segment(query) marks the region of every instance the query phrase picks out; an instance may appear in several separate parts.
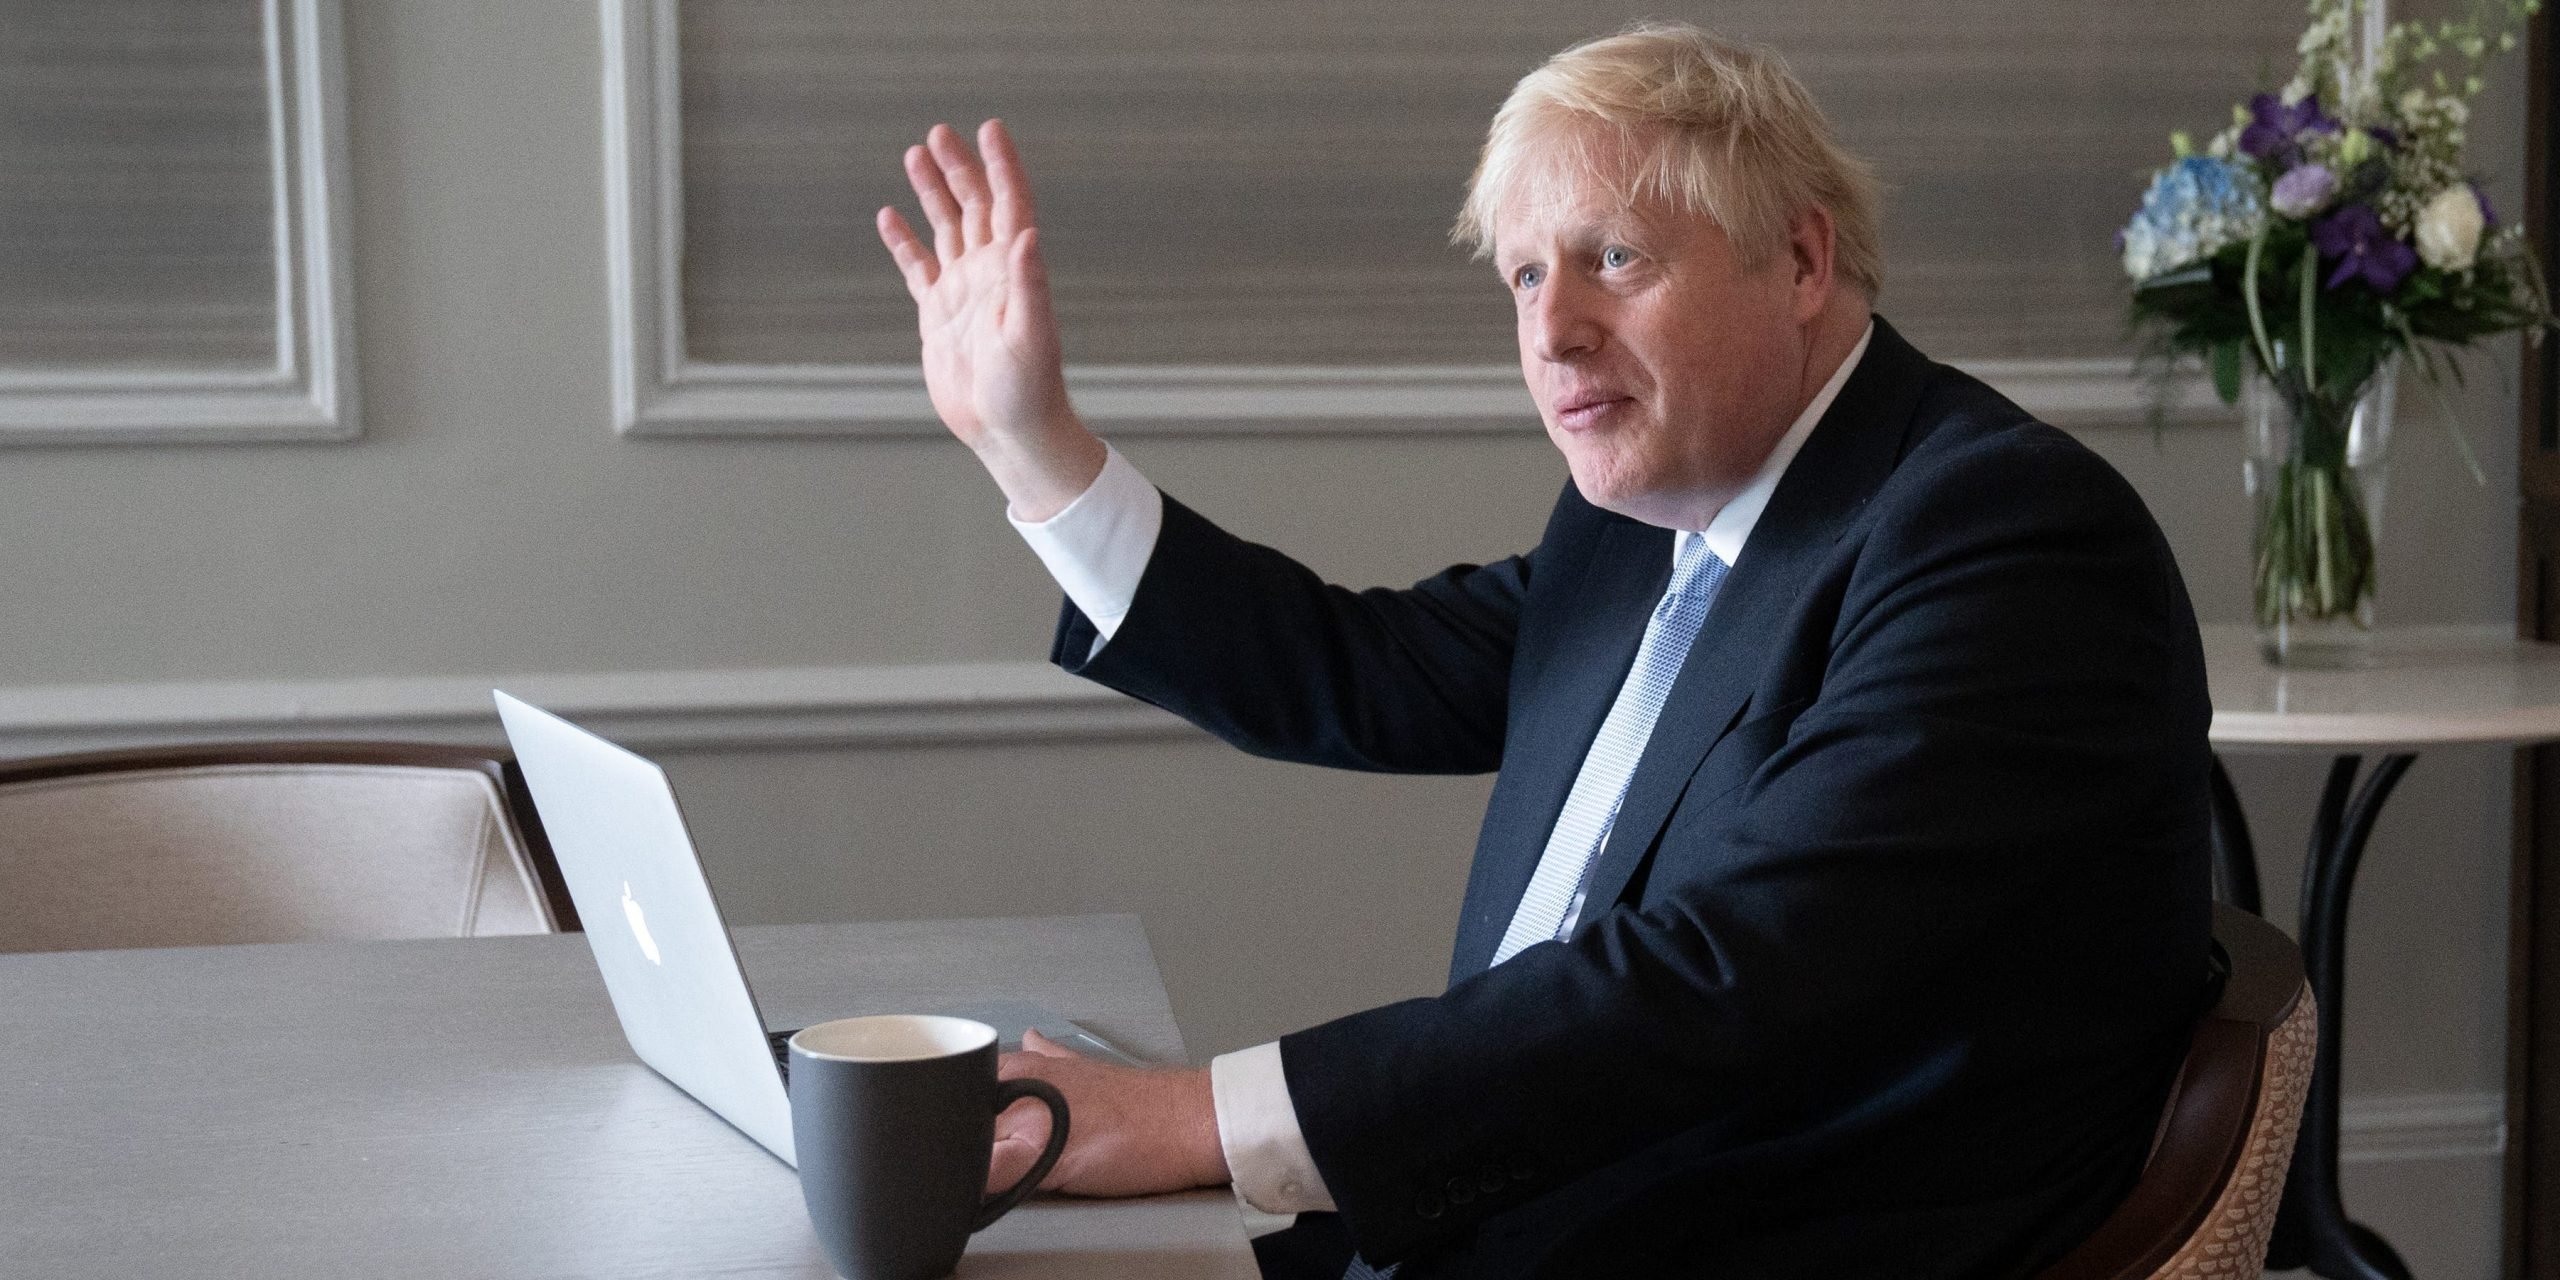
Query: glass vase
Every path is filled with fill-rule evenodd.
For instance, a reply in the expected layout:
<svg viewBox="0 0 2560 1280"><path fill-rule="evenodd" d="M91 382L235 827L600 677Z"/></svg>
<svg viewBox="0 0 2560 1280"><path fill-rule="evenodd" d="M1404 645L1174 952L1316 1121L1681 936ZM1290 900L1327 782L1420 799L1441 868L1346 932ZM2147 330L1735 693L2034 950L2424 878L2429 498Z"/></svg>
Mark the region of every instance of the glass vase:
<svg viewBox="0 0 2560 1280"><path fill-rule="evenodd" d="M2348 395L2305 392L2303 380L2288 369L2286 343L2274 343L2278 376L2251 376L2244 396L2245 484L2254 502L2252 603L2261 652L2271 665L2349 669L2368 662L2374 621L2379 541L2396 393L2397 358L2387 357Z"/></svg>

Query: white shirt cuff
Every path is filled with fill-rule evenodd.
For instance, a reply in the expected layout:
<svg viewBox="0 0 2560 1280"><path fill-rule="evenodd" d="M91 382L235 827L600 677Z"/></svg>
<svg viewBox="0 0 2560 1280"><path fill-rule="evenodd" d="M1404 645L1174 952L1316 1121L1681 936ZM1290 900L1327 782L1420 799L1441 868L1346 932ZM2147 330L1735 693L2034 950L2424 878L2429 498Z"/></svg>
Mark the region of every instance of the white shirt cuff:
<svg viewBox="0 0 2560 1280"><path fill-rule="evenodd" d="M1115 450L1107 448L1106 464L1091 485L1068 506L1046 521L1027 523L1015 518L1008 507L1007 519L1031 547L1070 600L1092 622L1099 634L1095 649L1110 638L1127 613L1161 529L1164 503L1158 490Z"/></svg>
<svg viewBox="0 0 2560 1280"><path fill-rule="evenodd" d="M1249 1208L1271 1216L1335 1210L1335 1203L1309 1152L1288 1091L1278 1043L1272 1042L1213 1058L1210 1067L1214 1105L1220 1141L1237 1195Z"/></svg>

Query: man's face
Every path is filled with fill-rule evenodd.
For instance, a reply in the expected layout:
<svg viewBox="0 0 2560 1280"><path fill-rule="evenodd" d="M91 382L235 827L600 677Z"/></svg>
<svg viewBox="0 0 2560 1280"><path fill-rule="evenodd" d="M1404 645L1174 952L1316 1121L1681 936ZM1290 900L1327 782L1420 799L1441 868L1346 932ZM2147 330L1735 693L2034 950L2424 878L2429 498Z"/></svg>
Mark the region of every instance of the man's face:
<svg viewBox="0 0 2560 1280"><path fill-rule="evenodd" d="M1550 198L1516 197L1495 221L1495 261L1515 301L1520 358L1527 385L1583 496L1596 505L1655 525L1700 529L1753 476L1805 403L1806 321L1793 254L1783 246L1755 268L1744 269L1728 237L1705 218L1651 201L1625 206L1598 182L1547 183Z"/></svg>

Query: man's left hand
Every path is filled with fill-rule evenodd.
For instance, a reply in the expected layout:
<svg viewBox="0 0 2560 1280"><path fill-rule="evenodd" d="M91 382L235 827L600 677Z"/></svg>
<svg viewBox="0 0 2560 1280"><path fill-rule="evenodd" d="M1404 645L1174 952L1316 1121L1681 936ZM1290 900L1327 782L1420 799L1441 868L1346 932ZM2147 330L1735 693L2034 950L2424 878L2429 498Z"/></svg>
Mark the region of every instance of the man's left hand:
<svg viewBox="0 0 2560 1280"><path fill-rule="evenodd" d="M1069 1141L1057 1164L1041 1184L1043 1189L1090 1196L1137 1196L1227 1184L1229 1176L1218 1134L1209 1073L1204 1069L1131 1068L1084 1057L1030 1030L1023 1051L1001 1056L999 1078L1035 1077L1055 1085L1069 1102ZM1023 1099L999 1115L987 1182L990 1194L1011 1186L1033 1163L1049 1137L1048 1111L1036 1099Z"/></svg>

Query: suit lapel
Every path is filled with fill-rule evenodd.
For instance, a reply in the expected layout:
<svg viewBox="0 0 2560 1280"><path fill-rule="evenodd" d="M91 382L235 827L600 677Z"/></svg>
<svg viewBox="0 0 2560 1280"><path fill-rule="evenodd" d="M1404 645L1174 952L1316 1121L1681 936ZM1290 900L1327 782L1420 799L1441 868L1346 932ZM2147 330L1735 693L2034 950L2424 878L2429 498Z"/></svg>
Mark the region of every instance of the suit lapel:
<svg viewBox="0 0 2560 1280"><path fill-rule="evenodd" d="M1772 649L1819 563L1900 459L1905 433L1929 364L1878 316L1867 352L1786 471L1716 599L1656 722L1589 885L1582 921L1596 920L1623 893L1705 755L1736 722L1775 655Z"/></svg>

